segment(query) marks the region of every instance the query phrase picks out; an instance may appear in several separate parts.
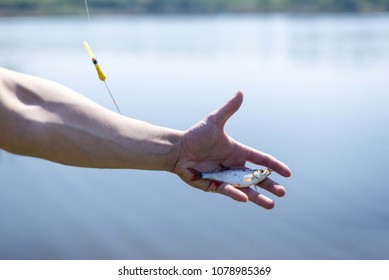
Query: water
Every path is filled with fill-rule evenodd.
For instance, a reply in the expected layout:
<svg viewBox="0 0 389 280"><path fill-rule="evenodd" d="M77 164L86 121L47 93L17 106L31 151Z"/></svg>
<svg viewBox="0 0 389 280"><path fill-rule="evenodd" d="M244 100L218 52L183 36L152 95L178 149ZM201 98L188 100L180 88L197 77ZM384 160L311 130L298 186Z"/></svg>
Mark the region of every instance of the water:
<svg viewBox="0 0 389 280"><path fill-rule="evenodd" d="M249 203L242 204L219 195L205 193L188 187L173 174L132 170L105 170L68 167L38 159L17 156L4 152L0 152L0 259L389 259L389 193L387 180L389 100L389 15L355 15L294 17L281 15L263 16L181 16L97 17L92 15L92 22L89 26L86 18L0 18L0 66L48 78L67 85L108 108L115 110L103 84L97 80L95 72L82 43L85 38L89 41L108 77L107 81L123 113L155 124L182 129L186 129L230 98L238 88L245 92L245 101L241 109L227 125L227 132L239 141L274 155L289 165L293 172L292 178L272 177L287 188L286 198L275 198L276 208L269 212Z"/></svg>

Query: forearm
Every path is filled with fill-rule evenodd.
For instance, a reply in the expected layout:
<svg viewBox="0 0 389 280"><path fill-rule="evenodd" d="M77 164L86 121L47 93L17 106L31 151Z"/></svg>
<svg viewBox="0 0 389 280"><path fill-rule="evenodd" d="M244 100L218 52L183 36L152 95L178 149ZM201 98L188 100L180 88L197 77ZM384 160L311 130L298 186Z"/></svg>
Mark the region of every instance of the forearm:
<svg viewBox="0 0 389 280"><path fill-rule="evenodd" d="M5 70L0 68L0 128L2 132L0 138L0 147L14 153L43 158L68 165L103 168L129 168L159 170L172 170L179 153L182 132L153 125L119 115L104 108L71 90L58 84L42 79Z"/></svg>

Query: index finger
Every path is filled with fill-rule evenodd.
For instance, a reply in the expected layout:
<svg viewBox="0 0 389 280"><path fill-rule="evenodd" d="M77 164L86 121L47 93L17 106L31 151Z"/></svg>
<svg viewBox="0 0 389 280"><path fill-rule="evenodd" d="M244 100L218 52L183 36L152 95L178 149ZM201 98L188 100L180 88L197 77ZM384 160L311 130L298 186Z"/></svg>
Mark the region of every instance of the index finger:
<svg viewBox="0 0 389 280"><path fill-rule="evenodd" d="M288 166L274 157L266 153L258 151L252 148L248 148L249 150L249 154L247 160L255 164L265 166L270 169L285 177L287 177L291 176L291 171Z"/></svg>

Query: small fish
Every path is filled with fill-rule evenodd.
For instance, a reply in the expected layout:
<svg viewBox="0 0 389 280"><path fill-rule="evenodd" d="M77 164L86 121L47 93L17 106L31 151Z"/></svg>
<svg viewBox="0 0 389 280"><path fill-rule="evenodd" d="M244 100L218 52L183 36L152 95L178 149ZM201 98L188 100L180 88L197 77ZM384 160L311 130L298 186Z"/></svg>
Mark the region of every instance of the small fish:
<svg viewBox="0 0 389 280"><path fill-rule="evenodd" d="M195 179L203 179L215 181L222 182L232 185L238 188L245 188L258 183L262 181L268 177L271 173L271 169L262 170L264 169L251 170L253 169L229 169L213 172L209 172L201 173L197 171L193 170L192 171L195 176Z"/></svg>

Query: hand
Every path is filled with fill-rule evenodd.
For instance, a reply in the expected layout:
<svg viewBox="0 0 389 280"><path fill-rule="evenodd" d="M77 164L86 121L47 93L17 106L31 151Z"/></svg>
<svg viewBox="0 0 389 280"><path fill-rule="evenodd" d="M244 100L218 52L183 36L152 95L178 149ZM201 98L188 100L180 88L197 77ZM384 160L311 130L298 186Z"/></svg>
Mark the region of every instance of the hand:
<svg viewBox="0 0 389 280"><path fill-rule="evenodd" d="M228 184L207 180L194 180L193 169L202 172L207 172L219 170L223 168L245 168L246 161L267 167L285 177L289 177L292 173L287 166L273 157L265 153L261 152L237 142L225 133L224 128L226 122L239 108L243 101L243 94L239 91L227 104L209 115L201 121L185 132L179 157L173 171L184 181L192 186L207 192L214 192L226 195L235 200L245 202L249 200L267 209L274 208L274 201L250 188L239 189ZM259 187L280 197L285 195L285 188L268 178L258 184Z"/></svg>

